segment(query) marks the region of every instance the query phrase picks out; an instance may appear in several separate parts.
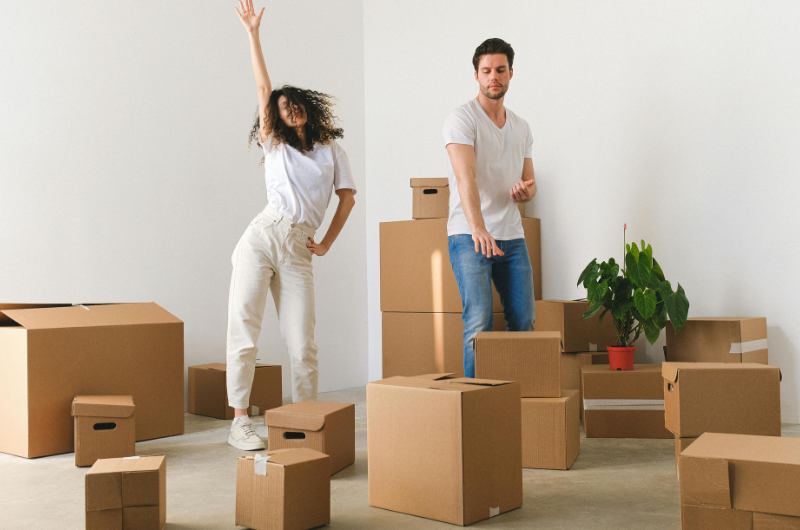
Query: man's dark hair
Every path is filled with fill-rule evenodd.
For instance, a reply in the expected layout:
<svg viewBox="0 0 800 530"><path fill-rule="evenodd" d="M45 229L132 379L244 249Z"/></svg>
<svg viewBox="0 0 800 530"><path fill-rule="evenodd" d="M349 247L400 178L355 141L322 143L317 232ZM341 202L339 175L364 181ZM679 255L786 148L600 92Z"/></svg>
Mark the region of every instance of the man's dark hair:
<svg viewBox="0 0 800 530"><path fill-rule="evenodd" d="M509 68L513 68L514 51L510 44L498 38L491 38L484 41L481 45L476 48L473 58L473 65L476 72L477 72L479 63L482 56L492 54L504 54L508 57Z"/></svg>

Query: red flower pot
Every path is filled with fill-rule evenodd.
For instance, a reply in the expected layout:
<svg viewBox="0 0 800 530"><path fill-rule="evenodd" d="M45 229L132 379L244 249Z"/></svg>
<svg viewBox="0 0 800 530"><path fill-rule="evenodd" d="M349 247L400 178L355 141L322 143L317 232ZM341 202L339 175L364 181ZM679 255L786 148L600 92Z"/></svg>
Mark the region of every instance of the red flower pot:
<svg viewBox="0 0 800 530"><path fill-rule="evenodd" d="M632 346L626 347L609 346L607 347L609 358L610 370L632 370L634 365L634 355L636 347Z"/></svg>

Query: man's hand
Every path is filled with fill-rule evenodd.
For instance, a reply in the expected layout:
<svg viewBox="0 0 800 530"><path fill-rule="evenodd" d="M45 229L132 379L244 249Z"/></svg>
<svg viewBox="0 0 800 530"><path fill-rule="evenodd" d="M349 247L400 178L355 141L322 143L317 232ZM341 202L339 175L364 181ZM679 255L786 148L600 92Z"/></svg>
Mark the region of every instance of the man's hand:
<svg viewBox="0 0 800 530"><path fill-rule="evenodd" d="M258 14L255 13L252 0L244 0L244 4L241 0L239 2L239 8L235 8L240 20L248 32L252 33L258 31L264 10L263 7Z"/></svg>
<svg viewBox="0 0 800 530"><path fill-rule="evenodd" d="M316 243L313 238L309 237L306 246L312 254L319 256L323 256L329 251L329 246L321 242L320 243Z"/></svg>
<svg viewBox="0 0 800 530"><path fill-rule="evenodd" d="M510 197L516 202L525 202L532 197L531 192L531 187L535 184L535 180L531 179L532 180L520 180L511 188L510 193Z"/></svg>
<svg viewBox="0 0 800 530"><path fill-rule="evenodd" d="M472 238L475 245L475 253L479 252L488 258L495 256L503 256L504 252L500 250L494 238L483 228L477 230L473 230Z"/></svg>

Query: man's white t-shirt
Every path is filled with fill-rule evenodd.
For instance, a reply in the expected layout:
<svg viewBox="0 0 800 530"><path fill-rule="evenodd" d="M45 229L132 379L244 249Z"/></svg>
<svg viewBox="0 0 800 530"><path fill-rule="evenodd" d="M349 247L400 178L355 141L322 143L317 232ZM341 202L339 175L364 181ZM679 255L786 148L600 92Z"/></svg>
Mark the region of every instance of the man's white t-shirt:
<svg viewBox="0 0 800 530"><path fill-rule="evenodd" d="M475 180L477 185L485 228L495 240L519 239L524 237L519 211L516 204L510 196L510 190L521 178L525 158L532 158L532 134L527 122L506 108L506 122L502 128L497 127L483 109L476 98L455 109L445 121L443 131L445 146L452 143L474 146L477 168ZM448 176L450 192L449 207L448 235L472 234L471 228L465 216L458 191L454 170L448 158Z"/></svg>
<svg viewBox="0 0 800 530"><path fill-rule="evenodd" d="M263 144L266 186L268 194L268 205L293 221L315 230L321 225L334 189L349 189L356 190L347 154L333 139L328 144L316 143L311 151L304 154L284 143L273 145L271 134Z"/></svg>

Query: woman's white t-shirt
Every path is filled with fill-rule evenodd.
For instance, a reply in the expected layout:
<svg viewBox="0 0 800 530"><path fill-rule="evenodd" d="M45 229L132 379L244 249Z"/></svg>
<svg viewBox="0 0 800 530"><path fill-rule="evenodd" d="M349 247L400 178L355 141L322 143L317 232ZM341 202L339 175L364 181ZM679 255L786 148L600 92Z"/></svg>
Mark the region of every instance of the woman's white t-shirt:
<svg viewBox="0 0 800 530"><path fill-rule="evenodd" d="M268 194L268 205L293 221L315 230L321 225L334 189L352 189L355 194L356 189L346 152L333 139L327 144L315 143L312 150L304 154L284 143L274 145L271 133L263 144L266 186Z"/></svg>
<svg viewBox="0 0 800 530"><path fill-rule="evenodd" d="M506 108L506 122L501 129L491 120L475 98L457 108L448 116L443 129L445 146L452 143L474 146L476 161L476 182L479 194L482 214L486 229L493 238L500 240L524 238L520 215L516 204L510 196L510 190L521 178L525 158L532 158L533 137L528 123ZM448 157L448 173L450 193L449 206L448 235L471 234L472 230L465 216L458 191L454 171Z"/></svg>

